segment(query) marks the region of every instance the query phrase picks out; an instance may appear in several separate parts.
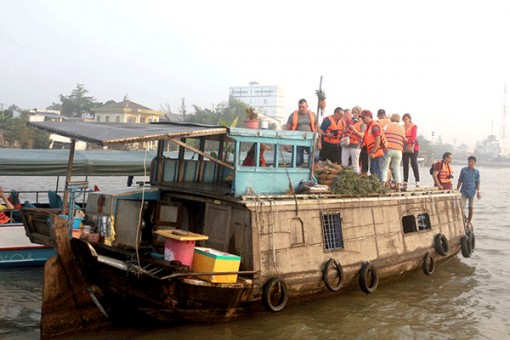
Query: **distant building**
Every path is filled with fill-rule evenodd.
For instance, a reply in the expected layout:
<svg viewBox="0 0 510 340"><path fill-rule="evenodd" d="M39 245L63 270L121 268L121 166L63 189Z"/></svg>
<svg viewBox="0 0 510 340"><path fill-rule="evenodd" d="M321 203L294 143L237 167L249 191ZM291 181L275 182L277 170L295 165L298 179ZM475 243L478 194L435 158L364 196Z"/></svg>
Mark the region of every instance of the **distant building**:
<svg viewBox="0 0 510 340"><path fill-rule="evenodd" d="M154 110L126 99L121 102L108 104L98 108L92 108L92 110L95 114L95 122L118 123L146 123L159 122L161 117L165 115L163 112ZM145 149L146 147L150 150L154 150L157 146L157 142L153 141L140 143L133 143L128 145L127 148L132 149Z"/></svg>
<svg viewBox="0 0 510 340"><path fill-rule="evenodd" d="M97 108L93 108L92 110L95 114L95 121L98 122L131 123L144 123L159 122L160 118L164 113L160 111L153 110L149 108L128 100L117 103L113 103Z"/></svg>
<svg viewBox="0 0 510 340"><path fill-rule="evenodd" d="M30 115L29 117L29 121L32 122L55 121L61 121L64 119L63 118L58 110L52 110L44 108L35 108L30 110L29 111ZM13 116L14 118L14 114L13 112Z"/></svg>
<svg viewBox="0 0 510 340"><path fill-rule="evenodd" d="M289 116L285 112L285 96L283 87L278 85L261 85L258 83L253 81L247 86L238 86L230 87L230 96L247 104L250 105L256 109L261 108L264 110L264 114L267 116L277 120L282 124L285 122L286 116Z"/></svg>

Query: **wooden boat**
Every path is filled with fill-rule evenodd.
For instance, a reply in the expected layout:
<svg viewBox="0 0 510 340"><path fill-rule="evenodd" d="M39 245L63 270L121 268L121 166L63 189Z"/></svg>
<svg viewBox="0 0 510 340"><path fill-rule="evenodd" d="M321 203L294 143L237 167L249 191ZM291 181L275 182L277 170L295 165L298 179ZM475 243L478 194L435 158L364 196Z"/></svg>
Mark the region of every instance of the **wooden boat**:
<svg viewBox="0 0 510 340"><path fill-rule="evenodd" d="M39 208L50 208L50 203L48 197L49 190L62 195L63 191L59 187L60 176L66 176L68 170L69 150L42 150L20 149L1 149L2 161L0 165L0 176L55 177L55 187L44 190L21 190L17 191L22 202L27 201ZM87 178L89 176L139 176L144 174L144 167L150 166L150 162L143 164L146 157L145 152L104 151L76 151L74 155L73 174ZM49 257L55 256L54 250L50 246L31 243L27 236L22 222L13 218L18 210L10 210L5 212L12 218L8 223L0 224L0 267L42 266ZM86 206L87 190L77 203L82 207ZM5 187L8 183L8 179L1 184ZM149 153L149 157L153 157L155 153Z"/></svg>
<svg viewBox="0 0 510 340"><path fill-rule="evenodd" d="M347 197L320 190L296 195L295 190L299 183L314 178L311 167L296 167L295 153L298 146L313 147L315 135L306 132L253 130L186 124L115 125L46 123L29 123L34 127L71 138L102 145L159 140L158 153L151 166L151 186L129 191L116 191L90 195L87 204L88 223L109 218L113 223L104 238L91 242L70 238L66 221L40 209L23 209L26 230L34 242L55 244L58 256L46 262L41 325L43 337L98 326L135 316L161 321L185 320L198 321L221 321L266 310L278 312L293 304L356 289L372 294L380 283L418 269L431 276L436 264L455 256L461 251L468 258L474 247L474 234L466 234L459 193L451 191L441 191L431 188L365 197ZM202 248L195 248L191 265L185 265L186 259L170 261L162 259L163 250L158 249L154 229L168 238L203 236L208 240L197 241ZM255 166L242 166L241 151L249 149L255 142ZM262 142L274 151L265 168L260 165L260 146ZM164 157L171 143L179 145L179 158ZM165 240L165 256L176 260L172 241ZM228 256L240 257L239 269L227 266ZM225 162L228 143L233 146L233 163ZM184 159L184 150L196 152L198 159ZM291 145L292 153L281 152L283 145ZM219 251L225 252L225 257L211 255Z"/></svg>

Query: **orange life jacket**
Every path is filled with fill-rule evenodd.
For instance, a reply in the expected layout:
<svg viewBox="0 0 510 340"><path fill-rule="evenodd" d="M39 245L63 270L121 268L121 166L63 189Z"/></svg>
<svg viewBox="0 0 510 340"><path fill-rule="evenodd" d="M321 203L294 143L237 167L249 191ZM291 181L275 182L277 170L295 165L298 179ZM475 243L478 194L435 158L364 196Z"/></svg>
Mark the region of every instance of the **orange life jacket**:
<svg viewBox="0 0 510 340"><path fill-rule="evenodd" d="M10 218L2 211L0 211L0 224L4 224L9 222L10 220Z"/></svg>
<svg viewBox="0 0 510 340"><path fill-rule="evenodd" d="M391 123L391 119L387 118L381 118L383 119L378 119L377 121L381 127L383 129L389 124Z"/></svg>
<svg viewBox="0 0 510 340"><path fill-rule="evenodd" d="M387 145L387 141L383 131L380 126L378 122L373 120L371 124L367 128L365 135L364 142L367 147L368 153L371 154L375 146L376 139L372 132L372 128L375 126L379 126L380 136L380 141L379 145L377 149L374 153L374 158L376 158L380 157L384 155L384 149Z"/></svg>
<svg viewBox="0 0 510 340"><path fill-rule="evenodd" d="M332 133L332 131L338 131L338 133L336 137L332 137L324 136L323 139L324 142L332 144L339 144L342 136L343 131L345 128L345 123L343 119L341 119L337 122L334 121L333 115L331 116L326 117L326 119L329 119L330 123L329 127L323 132L328 133Z"/></svg>
<svg viewBox="0 0 510 340"><path fill-rule="evenodd" d="M440 171L439 169L438 176L437 174L440 183L444 185L452 182L451 178L448 178L452 175L452 171L450 166L447 162L441 161L442 165Z"/></svg>
<svg viewBox="0 0 510 340"><path fill-rule="evenodd" d="M393 149L402 151L405 143L405 132L403 126L396 123L390 123L383 128L384 133L387 139L387 149Z"/></svg>
<svg viewBox="0 0 510 340"><path fill-rule="evenodd" d="M294 131L297 129L298 125L298 118L299 112L300 111L296 110L293 112L292 121L292 130ZM312 132L315 132L315 118L313 112L309 110L307 110L307 112L309 117L311 129Z"/></svg>
<svg viewBox="0 0 510 340"><path fill-rule="evenodd" d="M355 134L351 129L347 129L345 136L348 136L350 141L349 145L359 145L362 140L362 138ZM361 119L356 122L356 123L352 125L355 130L361 133L361 127L363 123L363 122Z"/></svg>

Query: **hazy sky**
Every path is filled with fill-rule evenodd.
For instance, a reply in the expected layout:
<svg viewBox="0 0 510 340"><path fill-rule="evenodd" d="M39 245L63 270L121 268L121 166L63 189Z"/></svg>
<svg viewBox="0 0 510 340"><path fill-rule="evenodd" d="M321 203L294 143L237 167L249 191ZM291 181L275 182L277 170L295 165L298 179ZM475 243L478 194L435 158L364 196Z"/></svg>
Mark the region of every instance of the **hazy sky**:
<svg viewBox="0 0 510 340"><path fill-rule="evenodd" d="M58 94L69 94L77 83L82 83L98 101L121 100L126 93L131 101L156 109L168 102L176 113L184 96L189 110L192 103L206 108L228 99L229 86L245 85L254 80L262 84L284 86L289 114L301 97L307 98L312 107L317 107L314 90L318 88L321 74L328 99L328 114L337 106L348 107L359 105L374 112L383 107L389 113L411 113L420 133L431 139L432 130L446 141L473 144L492 132L499 136L502 113L504 84L510 81L510 1L504 1L275 1L43 1L0 0L0 103L7 105L15 104L23 108L44 107L58 101Z"/></svg>

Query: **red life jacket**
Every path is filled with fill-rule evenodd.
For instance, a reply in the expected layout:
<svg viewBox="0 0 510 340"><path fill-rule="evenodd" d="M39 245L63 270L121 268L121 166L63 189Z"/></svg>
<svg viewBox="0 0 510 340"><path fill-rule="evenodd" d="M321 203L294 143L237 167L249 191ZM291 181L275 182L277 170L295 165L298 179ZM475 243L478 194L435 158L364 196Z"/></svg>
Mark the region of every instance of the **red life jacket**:
<svg viewBox="0 0 510 340"><path fill-rule="evenodd" d="M414 150L417 151L416 148L417 148L416 144L417 146L416 140L410 143L408 143L408 139L412 136L412 130L415 125L412 122L407 129L404 125L405 133L405 144L408 145L413 145L414 143Z"/></svg>
<svg viewBox="0 0 510 340"><path fill-rule="evenodd" d="M292 121L292 130L294 131L297 129L298 125L298 118L299 112L300 111L296 110L293 112ZM313 112L309 110L307 110L307 112L309 117L311 129L312 132L315 132L315 118Z"/></svg>

